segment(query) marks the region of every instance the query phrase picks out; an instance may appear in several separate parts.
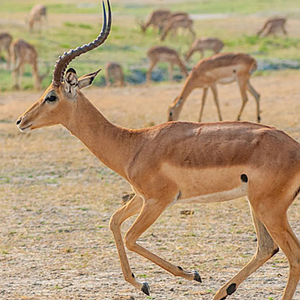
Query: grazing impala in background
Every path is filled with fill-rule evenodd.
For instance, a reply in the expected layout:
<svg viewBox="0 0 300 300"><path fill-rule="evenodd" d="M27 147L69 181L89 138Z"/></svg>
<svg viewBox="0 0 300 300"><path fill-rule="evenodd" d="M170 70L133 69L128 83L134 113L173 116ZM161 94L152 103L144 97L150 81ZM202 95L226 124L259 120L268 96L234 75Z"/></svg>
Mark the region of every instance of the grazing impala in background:
<svg viewBox="0 0 300 300"><path fill-rule="evenodd" d="M300 145L285 133L272 127L246 122L231 122L204 124L181 122L171 122L144 129L127 129L113 124L104 117L83 94L80 89L90 85L99 71L77 78L75 70L71 68L65 73L67 65L76 57L101 45L108 36L111 25L110 6L108 23L105 16L103 28L97 39L90 43L62 55L56 63L52 83L45 92L17 121L17 125L21 131L29 131L34 129L57 124L62 124L85 144L95 156L129 182L137 195L112 215L110 224L115 240L125 280L149 296L149 287L147 283L139 282L130 267L125 247L141 255L176 276L200 282L201 278L197 272L189 272L159 257L137 243L138 238L152 225L167 207L175 203L206 203L226 201L244 196L248 197L257 234L257 252L246 266L217 292L213 299L220 300L234 293L240 284L268 260L281 248L287 257L290 265L288 282L282 300L291 300L298 284L300 275L300 244L288 223L287 210L299 192L300 178ZM128 218L137 214L139 215L122 239L120 226Z"/></svg>
<svg viewBox="0 0 300 300"><path fill-rule="evenodd" d="M184 76L188 76L188 72L186 67L176 51L167 47L161 46L156 46L151 48L147 51L147 55L150 61L150 66L146 74L147 82L151 82L151 76L153 68L160 62L168 62L169 64L169 80L172 81L173 79L173 69L174 65L178 65L181 71L184 75Z"/></svg>
<svg viewBox="0 0 300 300"><path fill-rule="evenodd" d="M168 19L171 14L171 13L169 10L161 9L160 10L156 10L151 13L147 19L145 23L141 22L139 22L140 25L143 33L145 33L148 27L152 26L155 28L156 28L161 32L164 26L164 24Z"/></svg>
<svg viewBox="0 0 300 300"><path fill-rule="evenodd" d="M36 50L34 46L21 39L18 39L12 43L10 48L11 58L11 64L13 80L14 84L13 85L15 89L21 89L21 80L24 72L25 64L31 65L32 69L32 74L34 78L34 85L37 90L41 89L41 84L43 80L47 74L47 71L44 75L40 76L38 70L38 55Z"/></svg>
<svg viewBox="0 0 300 300"><path fill-rule="evenodd" d="M260 99L260 95L258 94L250 83L250 76L257 69L257 64L254 58L246 54L240 53L221 53L208 58L203 59L197 63L190 73L186 81L180 94L169 108L168 113L168 120L171 121L178 120L182 107L190 93L196 88L204 88L201 106L200 115L198 121L201 122L202 116L207 94L209 88L212 90L220 121L222 121L221 111L219 105L219 101L217 91L217 84L228 84L237 81L239 86L242 98L242 105L236 120L240 120L244 108L248 100L247 90L252 94L256 101L257 107L257 121L260 122L260 107L259 103Z"/></svg>
<svg viewBox="0 0 300 300"><path fill-rule="evenodd" d="M286 20L286 18L280 18L277 17L267 20L261 30L258 31L257 35L259 36L263 33L264 33L263 35L264 37L268 36L272 34L275 36L277 32L283 32L284 35L287 35L287 32L285 28Z"/></svg>
<svg viewBox="0 0 300 300"><path fill-rule="evenodd" d="M105 68L105 74L106 82L107 86L125 86L124 76L122 67L119 63L113 62L108 62Z"/></svg>
<svg viewBox="0 0 300 300"><path fill-rule="evenodd" d="M1 33L0 36L0 56L2 51L5 51L7 56L6 61L7 59L7 69L11 68L10 67L11 56L10 53L10 46L12 42L12 36L8 33Z"/></svg>
<svg viewBox="0 0 300 300"><path fill-rule="evenodd" d="M29 14L28 23L30 32L31 31L33 31L33 28L38 25L39 26L39 30L41 30L42 24L44 21L47 22L47 10L46 6L41 4L36 4L38 5L33 6Z"/></svg>
<svg viewBox="0 0 300 300"><path fill-rule="evenodd" d="M201 59L204 58L204 53L206 50L210 50L214 52L214 54L218 54L222 49L224 46L224 44L220 39L212 37L204 37L199 39L195 39L185 56L187 62L196 51L197 51L201 53Z"/></svg>
<svg viewBox="0 0 300 300"><path fill-rule="evenodd" d="M193 29L193 20L190 19L185 16L179 15L180 16L176 16L169 19L164 27L164 29L160 39L162 40L160 41L164 41L168 33L172 31L172 32L177 31L178 28L183 28L187 29L192 35L194 39L195 37L195 32Z"/></svg>

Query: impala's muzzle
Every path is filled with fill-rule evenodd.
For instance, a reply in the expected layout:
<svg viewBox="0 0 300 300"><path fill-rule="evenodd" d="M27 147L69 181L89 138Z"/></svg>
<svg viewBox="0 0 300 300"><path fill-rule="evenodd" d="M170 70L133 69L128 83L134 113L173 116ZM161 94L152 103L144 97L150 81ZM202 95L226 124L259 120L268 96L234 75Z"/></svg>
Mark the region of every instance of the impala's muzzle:
<svg viewBox="0 0 300 300"><path fill-rule="evenodd" d="M16 125L22 133L23 132L29 132L31 129L32 124L29 124L26 120L24 116L20 117L16 122Z"/></svg>

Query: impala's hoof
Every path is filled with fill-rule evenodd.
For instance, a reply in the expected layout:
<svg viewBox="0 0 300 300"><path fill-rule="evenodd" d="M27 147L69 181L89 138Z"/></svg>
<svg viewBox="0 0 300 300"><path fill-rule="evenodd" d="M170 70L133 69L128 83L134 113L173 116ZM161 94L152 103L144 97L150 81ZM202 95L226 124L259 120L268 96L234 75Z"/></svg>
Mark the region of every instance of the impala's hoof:
<svg viewBox="0 0 300 300"><path fill-rule="evenodd" d="M150 288L147 282L144 282L142 287L141 290L141 291L147 295L148 297L150 294Z"/></svg>
<svg viewBox="0 0 300 300"><path fill-rule="evenodd" d="M194 280L198 282L202 283L202 280L198 272L196 271L194 271Z"/></svg>

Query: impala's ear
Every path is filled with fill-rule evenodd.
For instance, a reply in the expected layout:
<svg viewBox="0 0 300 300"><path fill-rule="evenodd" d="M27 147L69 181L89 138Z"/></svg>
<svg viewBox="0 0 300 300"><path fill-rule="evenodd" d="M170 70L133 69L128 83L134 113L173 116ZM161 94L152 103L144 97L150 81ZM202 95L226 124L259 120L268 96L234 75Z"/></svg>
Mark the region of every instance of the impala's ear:
<svg viewBox="0 0 300 300"><path fill-rule="evenodd" d="M66 92L68 97L72 98L76 96L76 90L78 85L78 81L77 77L76 72L73 68L69 68L66 73L64 80L64 82L65 92Z"/></svg>
<svg viewBox="0 0 300 300"><path fill-rule="evenodd" d="M88 74L83 76L78 79L78 85L79 89L86 87L92 84L93 81L97 75L101 70L100 68L99 70L93 73Z"/></svg>

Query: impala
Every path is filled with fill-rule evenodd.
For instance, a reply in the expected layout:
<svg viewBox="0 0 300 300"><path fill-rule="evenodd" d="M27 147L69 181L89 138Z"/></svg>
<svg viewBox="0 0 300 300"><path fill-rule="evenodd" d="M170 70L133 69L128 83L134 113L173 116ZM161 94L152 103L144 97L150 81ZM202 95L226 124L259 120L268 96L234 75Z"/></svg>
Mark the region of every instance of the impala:
<svg viewBox="0 0 300 300"><path fill-rule="evenodd" d="M289 225L286 213L299 191L300 179L300 145L285 133L272 127L243 122L231 122L204 124L181 122L171 122L148 128L132 130L112 124L92 104L79 89L89 86L99 71L78 78L74 69L69 69L65 72L67 65L76 57L101 45L108 36L111 25L110 3L107 22L104 6L104 24L100 35L92 42L62 55L57 62L54 70L52 83L41 97L17 120L17 125L21 131L28 131L38 128L58 124L62 124L85 144L95 156L130 183L136 194L129 202L112 215L110 224L115 240L125 280L149 295L149 287L147 283L139 282L131 270L124 246L141 255L174 275L191 280L202 281L197 272L189 272L157 256L137 243L137 238L150 227L167 207L175 203L205 203L226 201L244 196L248 197L258 238L257 252L246 266L217 292L213 299L218 300L223 299L232 294L243 281L277 252L279 246L287 256L290 266L289 279L283 296L284 300L292 299L300 277L300 244ZM138 213L138 217L127 232L123 241L120 228L124 220Z"/></svg>
<svg viewBox="0 0 300 300"><path fill-rule="evenodd" d="M141 28L143 33L145 33L148 27L153 26L154 28L158 28L159 32L161 32L164 26L164 24L168 19L171 14L170 10L160 9L152 12L147 19L145 23L141 22L139 22L139 24Z"/></svg>
<svg viewBox="0 0 300 300"><path fill-rule="evenodd" d="M41 30L42 23L43 23L45 19L45 22L47 22L47 10L46 6L41 4L36 4L38 5L33 6L29 14L28 24L29 26L29 30L32 31L35 25L39 24L39 30Z"/></svg>
<svg viewBox="0 0 300 300"><path fill-rule="evenodd" d="M284 35L287 35L287 32L285 28L286 20L286 18L280 18L276 17L268 20L264 23L264 25L261 30L258 31L257 36L259 36L263 33L264 33L264 37L268 36L272 34L275 36L277 32L283 32Z"/></svg>
<svg viewBox="0 0 300 300"><path fill-rule="evenodd" d="M125 86L124 76L122 67L119 63L113 62L108 62L105 68L105 74L106 82L107 86Z"/></svg>
<svg viewBox="0 0 300 300"><path fill-rule="evenodd" d="M11 68L10 67L10 59L11 61L10 52L10 46L12 42L12 36L8 33L1 33L0 36L0 53L1 55L1 51L5 51L7 54L7 69Z"/></svg>
<svg viewBox="0 0 300 300"><path fill-rule="evenodd" d="M156 65L160 62L168 62L169 64L169 80L172 81L173 79L173 69L174 65L177 65L180 69L184 76L188 76L188 72L186 67L182 60L180 58L176 50L163 46L156 46L151 48L147 51L147 55L150 61L150 65L146 75L147 80L149 83L151 79L151 75L152 71Z"/></svg>
<svg viewBox="0 0 300 300"><path fill-rule="evenodd" d="M199 39L195 39L190 48L185 55L186 61L188 61L194 53L194 52L199 51L201 54L201 59L204 58L204 52L207 50L211 50L215 53L213 54L218 54L222 49L224 46L224 44L220 39L212 37L204 37Z"/></svg>
<svg viewBox="0 0 300 300"><path fill-rule="evenodd" d="M32 69L32 73L34 80L35 89L39 90L41 87L42 80L47 76L47 71L44 75L40 76L38 70L38 54L34 46L21 39L18 39L11 44L10 49L11 55L12 73L14 84L13 83L14 88L19 89L21 88L21 79L24 72L25 64L31 65Z"/></svg>
<svg viewBox="0 0 300 300"><path fill-rule="evenodd" d="M248 97L246 91L247 90L252 94L256 101L257 107L257 121L260 122L260 106L259 104L260 96L251 85L249 80L251 75L257 68L257 64L254 58L246 54L240 53L221 53L208 58L203 59L197 63L188 76L179 96L174 100L173 104L169 107L168 114L168 120L171 121L178 120L182 107L190 93L196 88L204 88L199 118L199 122L201 122L207 94L209 88L212 90L216 107L218 112L219 120L222 121L222 118L217 91L216 83L227 84L237 81L239 86L243 102L236 120L240 120L244 108L248 100Z"/></svg>
<svg viewBox="0 0 300 300"><path fill-rule="evenodd" d="M195 31L193 29L193 20L192 20L184 15L179 15L168 19L168 21L167 21L160 39L162 40L160 41L164 41L168 33L172 31L173 32L177 31L178 28L186 28L192 35L194 39L196 34Z"/></svg>

